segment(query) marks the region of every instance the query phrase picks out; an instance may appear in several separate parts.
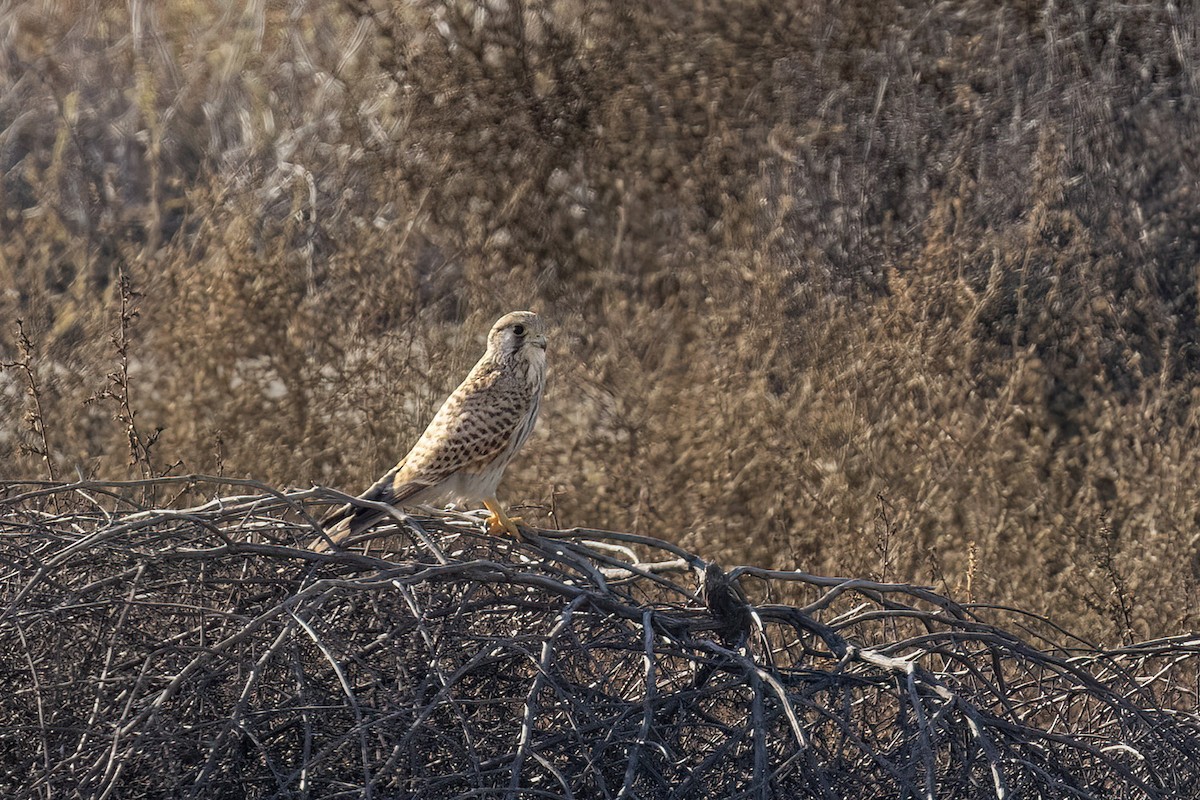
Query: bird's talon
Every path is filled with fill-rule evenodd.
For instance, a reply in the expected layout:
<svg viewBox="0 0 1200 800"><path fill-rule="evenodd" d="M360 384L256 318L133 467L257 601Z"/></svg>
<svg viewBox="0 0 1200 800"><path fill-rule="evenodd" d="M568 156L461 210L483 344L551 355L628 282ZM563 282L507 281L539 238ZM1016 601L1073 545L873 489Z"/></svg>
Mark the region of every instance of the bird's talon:
<svg viewBox="0 0 1200 800"><path fill-rule="evenodd" d="M518 527L521 517L510 518L497 506L487 504L490 514L485 518L486 530L490 535L499 536L507 535L517 541L525 541Z"/></svg>

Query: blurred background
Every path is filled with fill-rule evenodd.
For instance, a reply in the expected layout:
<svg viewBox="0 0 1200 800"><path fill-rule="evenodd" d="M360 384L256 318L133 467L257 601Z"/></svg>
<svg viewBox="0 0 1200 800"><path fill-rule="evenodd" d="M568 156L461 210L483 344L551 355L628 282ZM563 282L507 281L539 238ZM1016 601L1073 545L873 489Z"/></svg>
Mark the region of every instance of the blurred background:
<svg viewBox="0 0 1200 800"><path fill-rule="evenodd" d="M27 0L0 4L0 478L115 479L201 472L358 492L403 454L483 349L487 327L504 311L532 307L552 321L551 382L538 431L509 470L500 495L533 523L626 529L670 539L720 561L933 584L961 600L1017 605L1108 644L1200 628L1199 380L1200 183L1197 15L1172 3L811 0L632 2L625 0L343 0Z"/></svg>

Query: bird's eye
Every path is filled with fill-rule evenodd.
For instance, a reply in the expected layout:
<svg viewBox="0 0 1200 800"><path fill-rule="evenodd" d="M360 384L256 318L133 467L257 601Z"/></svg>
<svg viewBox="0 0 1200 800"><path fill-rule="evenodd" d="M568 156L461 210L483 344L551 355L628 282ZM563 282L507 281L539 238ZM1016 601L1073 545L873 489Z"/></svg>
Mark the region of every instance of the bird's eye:
<svg viewBox="0 0 1200 800"><path fill-rule="evenodd" d="M525 326L521 324L518 324L513 327L513 331L515 335L519 336L523 336L526 331Z"/></svg>

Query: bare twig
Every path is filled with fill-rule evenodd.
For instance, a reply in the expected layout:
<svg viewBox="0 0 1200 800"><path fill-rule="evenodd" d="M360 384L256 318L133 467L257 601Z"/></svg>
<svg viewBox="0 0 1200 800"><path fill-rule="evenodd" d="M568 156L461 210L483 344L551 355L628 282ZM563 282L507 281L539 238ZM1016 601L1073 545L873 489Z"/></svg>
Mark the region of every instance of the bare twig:
<svg viewBox="0 0 1200 800"><path fill-rule="evenodd" d="M139 313L134 304L141 295L133 289L132 282L122 267L117 275L120 304L117 328L111 338L117 357L117 369L108 374L108 385L87 399L86 403L96 403L111 399L116 405L115 418L124 427L129 455L129 465L138 467L143 479L159 477L153 461L152 450L164 428L159 427L152 433L146 434L139 430L133 405L130 374L130 330ZM170 472L177 464L165 470L162 474Z"/></svg>
<svg viewBox="0 0 1200 800"><path fill-rule="evenodd" d="M30 397L31 407L26 415L25 419L34 435L38 438L39 444L35 446L24 445L27 451L42 458L50 482L56 481L56 477L46 427L46 423L42 403L42 390L38 380L34 358L34 346L25 331L23 321L18 319L16 323L16 335L19 358L14 361L0 363L0 369L13 369L20 372L25 382L26 394Z"/></svg>

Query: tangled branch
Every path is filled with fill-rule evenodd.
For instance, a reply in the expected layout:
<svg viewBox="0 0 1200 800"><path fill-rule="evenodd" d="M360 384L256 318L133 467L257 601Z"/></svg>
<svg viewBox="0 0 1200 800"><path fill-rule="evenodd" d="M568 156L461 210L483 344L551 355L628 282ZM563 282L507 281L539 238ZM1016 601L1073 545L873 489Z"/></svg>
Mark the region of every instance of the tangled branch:
<svg viewBox="0 0 1200 800"><path fill-rule="evenodd" d="M313 553L320 506L351 499L323 488L286 492L248 481L189 476L127 483L11 483L0 486L0 794L6 797L606 797L955 797L1171 798L1200 793L1199 639L1174 637L1106 651L1072 639L1042 618L1009 609L959 604L925 587L740 567L727 571L663 540L600 529L534 530L523 544L486 536L474 515L443 512L417 517L399 513L353 550ZM153 494L171 499L160 508L134 500Z"/></svg>

